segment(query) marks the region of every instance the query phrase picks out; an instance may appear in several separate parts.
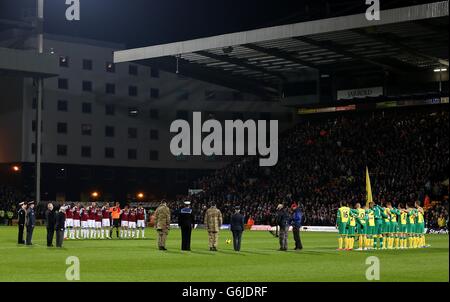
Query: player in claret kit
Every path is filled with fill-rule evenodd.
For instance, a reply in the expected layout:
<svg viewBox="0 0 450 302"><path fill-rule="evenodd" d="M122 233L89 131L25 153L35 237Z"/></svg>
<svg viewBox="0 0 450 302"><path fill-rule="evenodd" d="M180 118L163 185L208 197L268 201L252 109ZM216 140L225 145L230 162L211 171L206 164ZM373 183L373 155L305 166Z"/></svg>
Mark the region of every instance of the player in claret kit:
<svg viewBox="0 0 450 302"><path fill-rule="evenodd" d="M90 239L94 239L95 237L95 226L96 210L96 206L94 202L88 209L88 213L89 217L88 222L89 233L90 231L89 237Z"/></svg>
<svg viewBox="0 0 450 302"><path fill-rule="evenodd" d="M80 235L81 219L80 206L78 202L73 208L73 224L75 236L76 239L80 239Z"/></svg>
<svg viewBox="0 0 450 302"><path fill-rule="evenodd" d="M71 208L70 205L66 207L65 215L66 219L65 224L66 224L66 228L64 234L64 239L74 239L73 232L73 213Z"/></svg>
<svg viewBox="0 0 450 302"><path fill-rule="evenodd" d="M137 210L137 236L135 237L139 238L139 230L141 230L141 238L144 239L145 237L145 228L146 216L146 212L142 205L139 205L138 209Z"/></svg>
<svg viewBox="0 0 450 302"><path fill-rule="evenodd" d="M129 210L128 206L125 206L125 207L121 214L121 232L120 237L123 238L127 238L128 236L128 226L129 214Z"/></svg>
<svg viewBox="0 0 450 302"><path fill-rule="evenodd" d="M129 237L134 239L136 234L135 235L136 230L137 218L137 211L135 207L134 207L130 210L129 214L128 229L128 237Z"/></svg>
<svg viewBox="0 0 450 302"><path fill-rule="evenodd" d="M89 215L88 211L86 208L82 208L81 211L81 238L84 239L88 239L89 237L89 224L88 226Z"/></svg>
<svg viewBox="0 0 450 302"><path fill-rule="evenodd" d="M106 235L107 240L108 239L111 239L110 234L110 225L111 227L110 218L110 214L109 205L107 202L102 208L102 223L101 238L104 239Z"/></svg>
<svg viewBox="0 0 450 302"><path fill-rule="evenodd" d="M100 239L101 232L102 228L102 222L103 216L101 208L99 206L96 208L95 225L95 237L96 239Z"/></svg>

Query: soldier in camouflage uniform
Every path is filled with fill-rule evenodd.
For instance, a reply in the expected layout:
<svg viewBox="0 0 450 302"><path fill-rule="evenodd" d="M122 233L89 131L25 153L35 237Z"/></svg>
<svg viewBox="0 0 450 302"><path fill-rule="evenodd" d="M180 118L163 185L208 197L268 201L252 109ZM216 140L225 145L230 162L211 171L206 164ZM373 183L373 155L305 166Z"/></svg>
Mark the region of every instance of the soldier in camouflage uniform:
<svg viewBox="0 0 450 302"><path fill-rule="evenodd" d="M221 210L217 209L215 204L212 204L210 208L206 211L204 220L204 224L206 225L209 237L209 243L210 251L217 251L218 239L219 232L223 221Z"/></svg>
<svg viewBox="0 0 450 302"><path fill-rule="evenodd" d="M158 244L159 250L166 250L165 245L170 225L171 214L170 210L165 201L162 201L159 207L156 209L155 214L155 227L158 233Z"/></svg>

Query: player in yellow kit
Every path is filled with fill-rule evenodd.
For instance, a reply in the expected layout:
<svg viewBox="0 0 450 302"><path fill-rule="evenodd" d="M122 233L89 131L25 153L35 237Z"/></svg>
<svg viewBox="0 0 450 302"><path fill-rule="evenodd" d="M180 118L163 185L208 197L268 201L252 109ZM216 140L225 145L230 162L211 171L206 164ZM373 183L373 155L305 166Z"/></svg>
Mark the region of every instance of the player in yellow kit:
<svg viewBox="0 0 450 302"><path fill-rule="evenodd" d="M358 227L357 226L358 239L359 245L358 250L366 250L367 248L366 244L367 236L367 219L366 210L361 208L361 204L357 203L355 207L357 215L357 219Z"/></svg>
<svg viewBox="0 0 450 302"><path fill-rule="evenodd" d="M365 207L367 218L367 224L366 229L367 227L367 233L366 248L370 250L374 249L374 236L376 236L376 234L375 213L373 209L368 206Z"/></svg>
<svg viewBox="0 0 450 302"><path fill-rule="evenodd" d="M338 245L338 250L348 249L349 247L349 242L347 234L347 227L349 222L350 210L346 201L342 201L344 202L341 202L341 206L338 210L337 215L337 223L336 227L337 227L339 232Z"/></svg>
<svg viewBox="0 0 450 302"><path fill-rule="evenodd" d="M418 247L425 248L430 246L426 244L425 234L424 233L425 229L424 212L423 208L420 206L420 202L416 200L415 205L415 206L417 210L416 225L416 233L418 237Z"/></svg>
<svg viewBox="0 0 450 302"><path fill-rule="evenodd" d="M407 222L408 217L408 213L402 204L399 204L398 208L400 212L399 221L399 231L400 245L400 249L405 249L408 247L407 242L408 225Z"/></svg>
<svg viewBox="0 0 450 302"><path fill-rule="evenodd" d="M389 231L390 235L388 243L387 241L388 247L390 249L398 249L399 247L399 236L398 232L399 232L398 218L400 214L400 211L396 208L393 207L391 202L387 202L387 208L389 209L390 219L390 229Z"/></svg>
<svg viewBox="0 0 450 302"><path fill-rule="evenodd" d="M353 250L354 248L355 237L356 229L356 220L358 216L358 211L355 209L350 209L349 216L349 222L347 227L348 247L347 246L346 250Z"/></svg>

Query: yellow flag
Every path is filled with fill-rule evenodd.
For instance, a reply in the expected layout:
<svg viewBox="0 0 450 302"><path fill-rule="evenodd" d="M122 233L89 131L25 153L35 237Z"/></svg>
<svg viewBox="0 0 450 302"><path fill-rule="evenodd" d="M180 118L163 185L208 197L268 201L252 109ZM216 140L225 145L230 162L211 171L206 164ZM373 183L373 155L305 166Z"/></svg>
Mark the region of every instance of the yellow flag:
<svg viewBox="0 0 450 302"><path fill-rule="evenodd" d="M370 202L372 202L373 201L372 194L370 178L368 168L366 165L366 205L368 206Z"/></svg>

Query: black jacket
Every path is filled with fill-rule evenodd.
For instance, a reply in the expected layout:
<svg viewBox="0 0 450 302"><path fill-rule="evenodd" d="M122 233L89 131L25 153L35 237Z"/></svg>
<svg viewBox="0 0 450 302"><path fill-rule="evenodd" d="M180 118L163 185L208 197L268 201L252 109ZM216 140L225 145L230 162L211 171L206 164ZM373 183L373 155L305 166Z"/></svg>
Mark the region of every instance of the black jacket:
<svg viewBox="0 0 450 302"><path fill-rule="evenodd" d="M46 224L47 228L55 229L56 219L56 215L54 211L47 210L45 213Z"/></svg>
<svg viewBox="0 0 450 302"><path fill-rule="evenodd" d="M18 224L20 225L24 225L26 220L26 211L24 209L20 208L18 211Z"/></svg>
<svg viewBox="0 0 450 302"><path fill-rule="evenodd" d="M192 209L187 207L180 209L178 216L178 225L183 228L193 227L194 223L194 217L192 213Z"/></svg>
<svg viewBox="0 0 450 302"><path fill-rule="evenodd" d="M26 219L26 226L29 227L34 227L36 223L36 220L35 213L34 209L30 208L27 210Z"/></svg>
<svg viewBox="0 0 450 302"><path fill-rule="evenodd" d="M63 212L59 212L56 214L55 225L55 229L58 231L63 231L65 228L65 214Z"/></svg>
<svg viewBox="0 0 450 302"><path fill-rule="evenodd" d="M289 226L290 220L290 216L287 209L283 208L277 212L277 218L276 216L277 225L281 227L284 227Z"/></svg>
<svg viewBox="0 0 450 302"><path fill-rule="evenodd" d="M244 217L243 215L239 213L236 213L232 215L231 219L231 223L230 230L233 231L244 231Z"/></svg>

